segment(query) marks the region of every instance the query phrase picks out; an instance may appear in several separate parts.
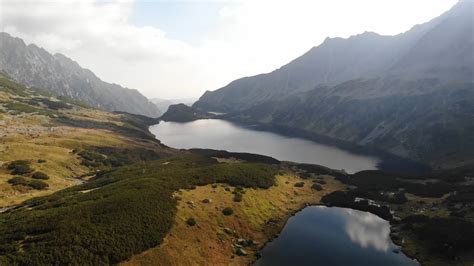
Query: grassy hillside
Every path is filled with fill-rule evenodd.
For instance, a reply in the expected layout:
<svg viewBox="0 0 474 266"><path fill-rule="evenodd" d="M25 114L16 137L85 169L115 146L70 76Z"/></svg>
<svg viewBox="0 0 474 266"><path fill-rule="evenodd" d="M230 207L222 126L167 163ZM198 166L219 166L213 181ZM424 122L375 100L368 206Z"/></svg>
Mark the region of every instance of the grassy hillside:
<svg viewBox="0 0 474 266"><path fill-rule="evenodd" d="M109 113L88 107L83 104L64 97L55 97L51 94L29 89L11 80L7 77L0 76L0 208L16 204L32 197L50 194L55 191L81 183L98 170L112 167L110 158L103 164L87 164L80 155L81 151L101 150L102 156L106 157L112 154L135 154L146 150L145 154L154 158L172 155L175 151L165 148L148 132L147 127L152 121L145 117L120 113ZM43 180L49 187L40 190L19 184L14 186L7 181L16 176L8 169L8 165L15 160L26 160L34 172L23 175L27 182L32 181L31 175L37 171L43 172L49 176L49 180ZM128 163L137 159L133 158Z"/></svg>

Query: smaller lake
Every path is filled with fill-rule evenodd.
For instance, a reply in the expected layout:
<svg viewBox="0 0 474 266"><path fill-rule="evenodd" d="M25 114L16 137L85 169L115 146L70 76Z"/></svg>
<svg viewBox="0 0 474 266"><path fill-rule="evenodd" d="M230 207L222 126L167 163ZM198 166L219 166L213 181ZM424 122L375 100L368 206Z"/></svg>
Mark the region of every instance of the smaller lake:
<svg viewBox="0 0 474 266"><path fill-rule="evenodd" d="M207 120L199 120L187 123L163 122L150 127L150 131L164 144L171 147L183 149L198 148L203 148L260 154L270 156L280 160L290 161L302 163L318 164L335 169L343 169L349 173L353 173L363 170L370 170L377 169L377 165L382 161L379 158L365 155L357 154L338 147L294 137L288 137L265 131L259 131L244 127L235 124L224 120L209 119Z"/></svg>
<svg viewBox="0 0 474 266"><path fill-rule="evenodd" d="M350 209L319 206L310 206L290 218L279 236L273 241L268 243L261 252L262 256L254 265L261 266L297 265L301 266L310 265L365 265L419 265L417 262L407 257L402 253L394 253L395 246L389 237L390 227L388 222L370 213Z"/></svg>

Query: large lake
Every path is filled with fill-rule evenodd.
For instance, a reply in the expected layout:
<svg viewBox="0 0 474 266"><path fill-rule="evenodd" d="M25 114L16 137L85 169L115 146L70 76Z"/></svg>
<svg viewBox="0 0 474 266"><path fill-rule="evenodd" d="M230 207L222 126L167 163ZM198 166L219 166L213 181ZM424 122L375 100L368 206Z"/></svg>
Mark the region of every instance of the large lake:
<svg viewBox="0 0 474 266"><path fill-rule="evenodd" d="M304 209L289 219L280 235L273 241L268 243L261 252L262 257L254 264L260 266L297 265L301 266L308 265L400 265L419 265L417 262L407 257L402 253L393 253L397 248L389 238L390 226L388 222L370 213L344 208L331 208L320 206L312 206Z"/></svg>
<svg viewBox="0 0 474 266"><path fill-rule="evenodd" d="M181 149L198 148L205 148L232 151L233 152L244 152L260 154L270 156L282 160L323 165L335 169L344 169L349 173L353 173L358 171L376 169L380 159L376 157L358 154L336 147L299 138L288 137L265 131L261 131L253 130L248 127L243 127L224 120L209 119L207 120L199 120L187 123L161 122L158 124L150 127L150 131L163 143L168 146Z"/></svg>

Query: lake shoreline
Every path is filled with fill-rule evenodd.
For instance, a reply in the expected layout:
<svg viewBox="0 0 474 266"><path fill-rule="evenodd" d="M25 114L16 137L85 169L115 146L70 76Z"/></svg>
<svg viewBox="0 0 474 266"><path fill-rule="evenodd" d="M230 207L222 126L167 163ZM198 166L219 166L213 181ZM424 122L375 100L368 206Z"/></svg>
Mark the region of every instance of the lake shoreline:
<svg viewBox="0 0 474 266"><path fill-rule="evenodd" d="M259 132L265 132L274 134L289 138L295 138L343 150L350 152L356 155L378 158L380 159L376 166L377 169L382 171L401 174L414 175L428 173L433 170L428 165L406 158L401 157L388 152L371 147L358 145L350 142L337 139L322 135L309 131L281 125L240 120L227 118L225 115L219 115L211 118L199 119L188 122L173 122L175 123L184 124L201 120L221 120L232 124L238 127ZM158 124L150 125L149 130L152 134L154 134L150 129L151 127L167 121L160 120ZM257 152L249 152L252 153L261 154ZM295 160L288 160L298 162Z"/></svg>
<svg viewBox="0 0 474 266"><path fill-rule="evenodd" d="M290 137L267 131L255 130L250 128L235 124L229 121L218 119L205 119L186 123L170 122L162 122L156 125L150 127L150 131L163 143L167 146L179 149L188 149L197 148L229 151L256 154L261 154L275 158L281 161L290 161L310 164L323 165L332 169L343 169L349 173L354 173L365 170L376 170L381 158L373 156L358 154L352 152L341 147L327 145L310 140L297 137Z"/></svg>
<svg viewBox="0 0 474 266"><path fill-rule="evenodd" d="M267 240L264 245L263 245L258 249L256 258L251 261L251 265L254 265L261 257L261 251L264 250L267 245L272 242L279 237L281 233L288 223L290 219L305 209L309 207L320 207L335 208L353 210L369 213L376 216L381 219L389 223L390 229L394 226L393 221L383 219L383 218L373 213L365 211L360 209L354 208L340 207L333 205L322 203L306 203L301 208L288 213L287 219L285 221L278 230L279 231ZM416 256L408 254L403 248L400 242L393 239L391 234L392 230L390 230L389 237L391 241L395 245L400 248L400 254L402 254L408 258L421 265Z"/></svg>
<svg viewBox="0 0 474 266"><path fill-rule="evenodd" d="M381 158L382 160L377 166L379 170L405 174L415 174L426 173L432 170L429 166L420 162L414 161L408 158L404 158L382 150L371 147L356 144L305 130L276 124L245 121L240 120L217 117L211 119L221 119L245 128L250 128L254 130L273 133L288 137L292 137L299 138L330 146L347 150L356 154Z"/></svg>

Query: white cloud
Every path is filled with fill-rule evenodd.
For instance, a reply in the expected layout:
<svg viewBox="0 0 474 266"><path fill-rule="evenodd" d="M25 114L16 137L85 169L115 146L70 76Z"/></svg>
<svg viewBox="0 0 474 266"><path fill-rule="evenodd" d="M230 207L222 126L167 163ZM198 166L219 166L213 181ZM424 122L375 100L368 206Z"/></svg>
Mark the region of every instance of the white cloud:
<svg viewBox="0 0 474 266"><path fill-rule="evenodd" d="M27 42L37 44L52 52L61 52L94 71L98 76L107 81L138 89L147 96L168 98L198 96L206 89L214 90L239 77L270 71L288 62L322 41L326 36L345 37L368 30L386 34L394 34L407 30L414 24L424 22L447 10L457 0L361 0L357 1L341 0L291 0L281 1L251 0L234 2L221 10L219 28L214 29L196 45L169 38L165 32L155 27L138 27L128 22L135 1L51 0L0 0L0 29L22 38Z"/></svg>

